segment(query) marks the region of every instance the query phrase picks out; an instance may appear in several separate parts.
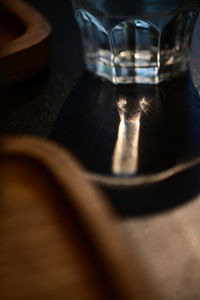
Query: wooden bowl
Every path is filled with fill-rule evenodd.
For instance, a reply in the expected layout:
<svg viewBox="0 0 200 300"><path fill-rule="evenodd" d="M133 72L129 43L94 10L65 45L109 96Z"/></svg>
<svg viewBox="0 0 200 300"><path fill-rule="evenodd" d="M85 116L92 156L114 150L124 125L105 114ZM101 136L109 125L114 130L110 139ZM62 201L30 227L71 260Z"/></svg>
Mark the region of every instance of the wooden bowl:
<svg viewBox="0 0 200 300"><path fill-rule="evenodd" d="M0 3L0 86L10 85L26 78L30 77L44 68L48 64L50 55L50 37L51 29L49 24L39 12L25 2L20 0L1 0Z"/></svg>
<svg viewBox="0 0 200 300"><path fill-rule="evenodd" d="M100 191L92 185L80 175L80 168L71 155L57 146L41 139L24 137L20 138L13 137L0 139L0 203L1 225L0 237L1 241L0 250L0 298L9 300L26 299L40 299L99 300L103 299L130 300L135 299L140 300L155 299L152 295L145 273L141 267L141 258L132 249L129 255L125 240L120 232L117 220L110 209Z"/></svg>

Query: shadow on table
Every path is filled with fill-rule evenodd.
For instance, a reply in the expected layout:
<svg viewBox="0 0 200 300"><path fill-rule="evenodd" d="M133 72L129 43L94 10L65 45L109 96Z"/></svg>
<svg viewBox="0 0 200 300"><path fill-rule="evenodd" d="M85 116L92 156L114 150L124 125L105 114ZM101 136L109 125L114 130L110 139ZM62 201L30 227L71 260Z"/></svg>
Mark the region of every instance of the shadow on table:
<svg viewBox="0 0 200 300"><path fill-rule="evenodd" d="M159 86L137 85L115 86L92 75L85 71L82 77L67 99L53 128L50 137L68 148L81 162L88 172L110 177L124 180L138 176L154 174L190 160L200 155L200 98L193 85L190 74L185 74L181 77L161 84ZM119 213L125 215L141 214L163 210L184 202L192 198L199 192L197 168L197 169L184 172L162 182L148 186L123 188L104 188Z"/></svg>

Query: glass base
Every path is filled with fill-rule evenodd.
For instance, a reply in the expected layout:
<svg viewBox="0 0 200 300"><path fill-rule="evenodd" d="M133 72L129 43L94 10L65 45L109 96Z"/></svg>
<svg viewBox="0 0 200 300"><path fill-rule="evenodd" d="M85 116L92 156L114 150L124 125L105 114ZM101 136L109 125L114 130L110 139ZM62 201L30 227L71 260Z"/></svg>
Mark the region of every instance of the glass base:
<svg viewBox="0 0 200 300"><path fill-rule="evenodd" d="M127 84L131 83L148 84L157 84L164 80L175 76L187 70L188 64L188 58L193 30L198 13L194 10L188 7L184 9L154 18L131 17L122 20L118 17L116 18L95 16L89 12L81 9L76 10L76 18L79 24L81 31L84 49L86 68L97 75L107 79L115 84Z"/></svg>
<svg viewBox="0 0 200 300"><path fill-rule="evenodd" d="M112 52L108 50L101 49L95 53L86 53L85 57L86 61L86 66L88 70L92 72L101 77L105 78L115 84L128 84L132 83L145 84L158 84L163 81L167 79L178 75L181 73L186 71L188 67L188 61L187 56L183 55L177 55L172 51L165 51L165 53L162 53L162 58L165 59L165 63L160 67L153 63L149 64L149 59L152 55L151 51L139 51L141 52L125 51L121 52L118 56L113 56Z"/></svg>

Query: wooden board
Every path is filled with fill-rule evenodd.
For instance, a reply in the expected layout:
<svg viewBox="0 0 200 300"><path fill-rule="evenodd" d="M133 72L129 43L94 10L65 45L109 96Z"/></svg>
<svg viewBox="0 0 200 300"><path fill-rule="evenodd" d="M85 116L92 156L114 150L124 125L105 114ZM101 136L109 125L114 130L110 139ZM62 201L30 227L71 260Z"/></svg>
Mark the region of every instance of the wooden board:
<svg viewBox="0 0 200 300"><path fill-rule="evenodd" d="M0 247L0 299L8 300L43 299L95 300L108 299L154 299L145 277L145 273L141 268L139 255L131 251L131 260L128 250L120 233L117 229L117 221L100 192L87 181L80 176L80 168L70 155L56 146L44 141L34 138L5 138L0 140L0 212L1 216Z"/></svg>
<svg viewBox="0 0 200 300"><path fill-rule="evenodd" d="M0 86L9 85L31 76L46 66L49 61L50 51L50 35L51 29L48 23L41 14L25 2L20 0L1 0L0 3Z"/></svg>

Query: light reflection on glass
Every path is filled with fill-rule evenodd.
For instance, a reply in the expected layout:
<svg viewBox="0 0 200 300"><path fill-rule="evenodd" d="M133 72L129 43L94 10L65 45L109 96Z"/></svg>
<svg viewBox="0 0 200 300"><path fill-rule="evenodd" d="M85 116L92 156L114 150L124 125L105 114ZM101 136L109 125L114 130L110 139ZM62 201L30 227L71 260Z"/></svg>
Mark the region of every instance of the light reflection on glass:
<svg viewBox="0 0 200 300"><path fill-rule="evenodd" d="M135 104L136 102L132 99L128 99L120 96L116 103L120 119L120 122L118 130L118 134L116 144L114 150L112 164L112 170L115 175L131 175L136 174L138 169L139 148L140 124L142 112L146 113L148 112L149 100L144 97L139 100L136 107ZM133 105L130 104L133 103Z"/></svg>

